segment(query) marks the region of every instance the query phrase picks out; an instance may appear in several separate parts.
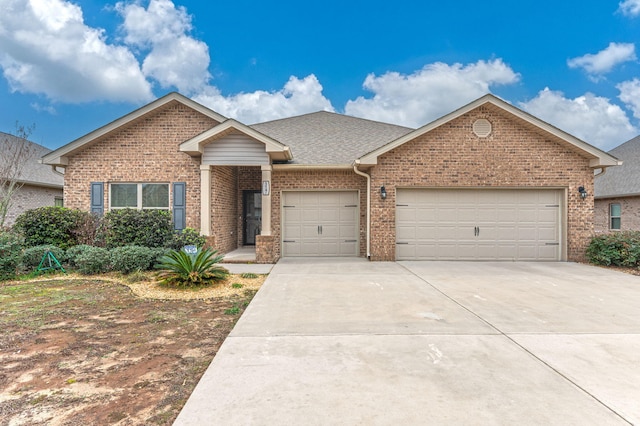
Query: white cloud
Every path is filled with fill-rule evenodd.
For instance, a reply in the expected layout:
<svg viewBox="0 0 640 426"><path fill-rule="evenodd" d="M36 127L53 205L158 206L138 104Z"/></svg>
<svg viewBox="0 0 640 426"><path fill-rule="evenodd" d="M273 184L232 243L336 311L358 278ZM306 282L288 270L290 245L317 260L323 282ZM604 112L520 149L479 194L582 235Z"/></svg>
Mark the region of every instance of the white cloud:
<svg viewBox="0 0 640 426"><path fill-rule="evenodd" d="M500 59L488 61L479 61L468 65L456 64L450 65L440 62L426 65L420 70L408 75L392 72L388 72L380 76L371 74L366 77L363 87L374 93L373 98L358 97L357 99L348 101L345 107L346 114L413 127L421 126L489 92L491 86L498 85L513 84L519 80L519 75Z"/></svg>
<svg viewBox="0 0 640 426"><path fill-rule="evenodd" d="M145 75L156 80L164 88L175 87L181 92L188 95L204 88L211 77L208 71L210 60L207 44L193 38L187 34L192 30L191 18L184 7L176 7L171 0L151 0L146 9L137 3L117 3L116 10L120 13L124 20L122 28L125 34L124 41L130 45L148 52L143 62L142 69Z"/></svg>
<svg viewBox="0 0 640 426"><path fill-rule="evenodd" d="M221 114L238 120L244 123L254 123L272 120L321 110L334 111L330 101L322 93L322 86L315 75L311 74L303 79L291 76L283 89L274 92L258 91L247 93L242 93L226 97L222 95L216 87L210 86L200 94L194 97L194 100L213 109Z"/></svg>
<svg viewBox="0 0 640 426"><path fill-rule="evenodd" d="M620 91L619 99L629 108L633 111L634 117L640 119L640 79L634 78L633 80L622 82L615 87Z"/></svg>
<svg viewBox="0 0 640 426"><path fill-rule="evenodd" d="M125 47L108 44L103 30L89 27L84 24L82 11L79 6L63 0L0 0L0 65L12 91L43 94L53 101L80 102L99 100L137 102L150 100L153 96L150 85L146 80L134 55Z"/></svg>
<svg viewBox="0 0 640 426"><path fill-rule="evenodd" d="M627 16L635 17L640 15L640 0L626 0L619 3L619 8L618 10Z"/></svg>
<svg viewBox="0 0 640 426"><path fill-rule="evenodd" d="M629 61L636 60L635 47L634 43L615 43L611 42L608 47L595 54L587 54L580 57L570 59L566 62L570 68L582 68L588 73L597 76L609 72L617 65Z"/></svg>
<svg viewBox="0 0 640 426"><path fill-rule="evenodd" d="M627 115L618 105L613 104L606 98L587 93L574 99L566 98L562 92L550 90L546 88L530 101L520 103L520 107L535 116L595 146L606 151L637 135L640 130L631 124Z"/></svg>

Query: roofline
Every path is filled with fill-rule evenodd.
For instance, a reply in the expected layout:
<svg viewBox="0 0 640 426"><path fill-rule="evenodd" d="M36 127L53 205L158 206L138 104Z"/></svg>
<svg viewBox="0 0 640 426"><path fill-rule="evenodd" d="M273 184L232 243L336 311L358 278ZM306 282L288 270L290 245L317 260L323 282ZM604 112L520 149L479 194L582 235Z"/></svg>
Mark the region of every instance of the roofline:
<svg viewBox="0 0 640 426"><path fill-rule="evenodd" d="M353 170L353 164L329 164L325 165L319 164L272 164L273 170Z"/></svg>
<svg viewBox="0 0 640 426"><path fill-rule="evenodd" d="M638 193L628 193L624 194L606 195L595 195L594 198L597 199L606 199L619 198L636 197L640 196L640 192Z"/></svg>
<svg viewBox="0 0 640 426"><path fill-rule="evenodd" d="M40 162L46 164L64 166L68 165L68 159L66 156L74 152L84 146L120 127L129 123L171 102L176 101L201 113L219 122L224 122L227 118L208 108L176 92L172 92L138 109L67 144L41 157Z"/></svg>
<svg viewBox="0 0 640 426"><path fill-rule="evenodd" d="M62 184L58 184L47 182L24 180L16 179L12 181L22 185L37 186L42 187L59 189L63 189L64 185Z"/></svg>
<svg viewBox="0 0 640 426"><path fill-rule="evenodd" d="M265 144L265 149L267 153L282 153L282 159L287 160L292 160L293 156L289 147L270 137L234 119L228 119L220 124L180 144L179 150L193 156L201 155L204 150L204 145L206 145L206 141L230 129L234 129Z"/></svg>
<svg viewBox="0 0 640 426"><path fill-rule="evenodd" d="M383 146L365 155L358 159L363 166L372 165L376 165L378 157L412 140L461 116L485 104L491 104L506 111L519 118L571 144L591 157L590 167L595 168L602 168L619 165L622 163L611 155L521 110L501 99L491 94L487 94L458 109Z"/></svg>

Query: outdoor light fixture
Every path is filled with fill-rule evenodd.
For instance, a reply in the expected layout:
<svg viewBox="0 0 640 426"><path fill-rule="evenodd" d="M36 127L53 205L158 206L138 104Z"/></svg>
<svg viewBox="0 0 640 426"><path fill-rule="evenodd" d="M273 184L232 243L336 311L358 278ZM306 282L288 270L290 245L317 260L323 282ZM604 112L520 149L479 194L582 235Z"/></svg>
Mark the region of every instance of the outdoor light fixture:
<svg viewBox="0 0 640 426"><path fill-rule="evenodd" d="M387 194L385 186L381 186L380 191L380 195L383 200L386 199L387 195Z"/></svg>
<svg viewBox="0 0 640 426"><path fill-rule="evenodd" d="M579 192L582 199L585 199L587 196L588 195L587 192L583 186L581 186L578 188L578 192Z"/></svg>

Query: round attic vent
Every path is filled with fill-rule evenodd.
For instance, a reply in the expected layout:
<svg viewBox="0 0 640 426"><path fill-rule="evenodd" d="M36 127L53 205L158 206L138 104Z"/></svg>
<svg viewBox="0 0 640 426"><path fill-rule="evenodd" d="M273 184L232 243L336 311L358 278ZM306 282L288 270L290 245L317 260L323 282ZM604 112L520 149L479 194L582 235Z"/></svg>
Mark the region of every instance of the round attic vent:
<svg viewBox="0 0 640 426"><path fill-rule="evenodd" d="M476 136L481 137L486 137L490 135L492 130L492 125L488 120L484 119L477 119L473 124L473 132Z"/></svg>

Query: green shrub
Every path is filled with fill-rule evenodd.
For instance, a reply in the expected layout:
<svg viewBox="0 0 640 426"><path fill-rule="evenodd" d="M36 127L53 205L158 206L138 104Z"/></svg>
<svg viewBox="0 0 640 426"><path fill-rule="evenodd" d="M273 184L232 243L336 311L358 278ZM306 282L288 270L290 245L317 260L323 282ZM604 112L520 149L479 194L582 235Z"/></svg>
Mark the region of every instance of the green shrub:
<svg viewBox="0 0 640 426"><path fill-rule="evenodd" d="M171 249L179 250L188 245L193 245L199 248L202 248L206 242L205 237L201 235L198 231L192 228L186 228L181 231L175 231L173 234L173 238L170 245Z"/></svg>
<svg viewBox="0 0 640 426"><path fill-rule="evenodd" d="M84 244L79 244L81 245L74 246L68 249L67 250L65 256L67 262L72 266L77 266L76 260L78 256L82 254L86 251L92 247L92 246Z"/></svg>
<svg viewBox="0 0 640 426"><path fill-rule="evenodd" d="M53 245L64 249L78 244L75 233L79 225L91 213L60 207L49 206L51 207L42 207L26 211L17 217L14 227L21 231L24 235L26 247L31 247L43 245Z"/></svg>
<svg viewBox="0 0 640 426"><path fill-rule="evenodd" d="M137 246L124 246L122 247L117 247L110 250L110 263L113 270L128 274L135 271L142 271L149 270L155 263L158 252L155 250L147 247Z"/></svg>
<svg viewBox="0 0 640 426"><path fill-rule="evenodd" d="M180 287L185 286L196 286L207 285L214 282L226 279L229 273L225 268L219 265L223 258L221 255L217 255L217 251L208 249L202 249L193 254L187 253L183 250L178 251L174 250L162 258L158 267L161 271L158 274L161 284Z"/></svg>
<svg viewBox="0 0 640 426"><path fill-rule="evenodd" d="M21 235L15 232L3 231L0 234L0 280L6 280L15 278L17 271L21 264L23 239Z"/></svg>
<svg viewBox="0 0 640 426"><path fill-rule="evenodd" d="M640 262L640 231L627 231L625 232L616 232L597 236L592 239L587 249L587 257L590 262L596 264L609 266L638 267Z"/></svg>
<svg viewBox="0 0 640 426"><path fill-rule="evenodd" d="M41 246L30 247L24 250L22 257L22 263L25 268L34 268L38 267L44 256L47 251L50 251L60 263L66 262L66 254L64 250L58 247L50 245L39 245Z"/></svg>
<svg viewBox="0 0 640 426"><path fill-rule="evenodd" d="M109 251L105 248L89 246L86 246L75 258L74 262L77 268L80 273L90 275L103 273L110 271L110 260Z"/></svg>
<svg viewBox="0 0 640 426"><path fill-rule="evenodd" d="M108 248L120 247L130 245L150 247L165 247L170 245L173 238L173 232L171 220L171 212L164 210L150 210L120 209L110 211L104 215L99 232L104 240L105 246Z"/></svg>

